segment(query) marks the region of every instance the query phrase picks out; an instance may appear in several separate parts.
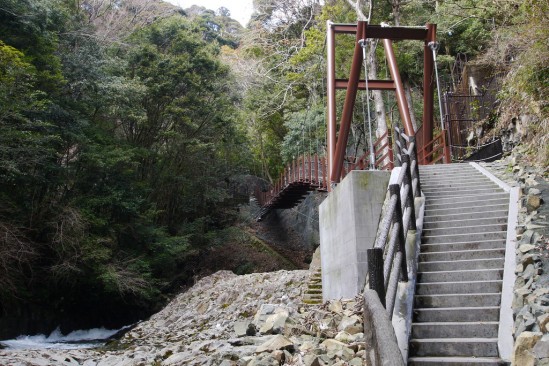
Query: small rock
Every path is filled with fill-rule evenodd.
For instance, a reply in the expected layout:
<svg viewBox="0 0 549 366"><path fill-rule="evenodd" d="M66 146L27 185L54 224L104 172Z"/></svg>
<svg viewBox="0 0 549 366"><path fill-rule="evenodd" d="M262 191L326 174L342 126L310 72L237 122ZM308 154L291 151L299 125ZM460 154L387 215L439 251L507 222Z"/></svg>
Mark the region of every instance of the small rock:
<svg viewBox="0 0 549 366"><path fill-rule="evenodd" d="M349 361L349 366L362 366L363 364L363 360L361 358L357 357L356 357Z"/></svg>
<svg viewBox="0 0 549 366"><path fill-rule="evenodd" d="M250 323L245 321L237 321L236 323L235 321L233 328L236 335L236 337L243 337L247 335L248 325L249 327Z"/></svg>
<svg viewBox="0 0 549 366"><path fill-rule="evenodd" d="M535 195L531 195L529 194L526 198L526 207L529 213L530 212L531 212L538 209L540 207L541 203L541 199L539 196Z"/></svg>
<svg viewBox="0 0 549 366"><path fill-rule="evenodd" d="M534 233L534 231L532 230L526 230L522 236L520 240L520 244L531 244L532 242L532 237Z"/></svg>
<svg viewBox="0 0 549 366"><path fill-rule="evenodd" d="M294 344L287 338L281 335L276 335L269 340L257 347L255 352L258 353L267 352L271 352L277 350L285 350L283 349L291 350L294 348Z"/></svg>
<svg viewBox="0 0 549 366"><path fill-rule="evenodd" d="M337 300L333 300L335 301L331 301L328 307L328 311L329 310L332 312L341 314L343 311L343 309L341 301Z"/></svg>
<svg viewBox="0 0 549 366"><path fill-rule="evenodd" d="M533 265L531 263L530 266L529 264L521 275L524 279L529 280L535 273L535 269Z"/></svg>
<svg viewBox="0 0 549 366"><path fill-rule="evenodd" d="M321 347L325 348L328 351L337 351L347 347L347 345L346 344L336 340L332 339L328 339L321 343Z"/></svg>
<svg viewBox="0 0 549 366"><path fill-rule="evenodd" d="M254 324L250 323L247 327L246 334L248 336L255 336L257 333L257 329Z"/></svg>
<svg viewBox="0 0 549 366"><path fill-rule="evenodd" d="M300 347L299 345L299 350L302 352L308 352L314 349L315 347L315 346L312 342L308 341L306 341L302 343Z"/></svg>
<svg viewBox="0 0 549 366"><path fill-rule="evenodd" d="M268 317L263 325L259 330L261 334L279 334L283 332L286 321L289 315L287 311L277 313L273 314Z"/></svg>
<svg viewBox="0 0 549 366"><path fill-rule="evenodd" d="M317 356L313 354L306 354L303 358L303 362L305 366L321 366L318 356Z"/></svg>
<svg viewBox="0 0 549 366"><path fill-rule="evenodd" d="M521 246L520 244L519 250L521 253L525 253L533 249L535 249L535 246L530 244L522 244Z"/></svg>
<svg viewBox="0 0 549 366"><path fill-rule="evenodd" d="M209 301L203 301L197 305L196 312L198 312L200 314L204 314L208 310L210 303Z"/></svg>
<svg viewBox="0 0 549 366"><path fill-rule="evenodd" d="M280 350L275 350L277 351L273 351L271 354L274 359L281 364L285 361L285 355L284 351Z"/></svg>
<svg viewBox="0 0 549 366"><path fill-rule="evenodd" d="M350 334L344 331L341 331L335 336L335 340L348 344L354 341L354 337Z"/></svg>
<svg viewBox="0 0 549 366"><path fill-rule="evenodd" d="M361 321L360 317L354 315L350 317L344 316L341 320L337 328L339 332L340 331L343 331L350 327L354 327L359 325L360 323L361 325Z"/></svg>
<svg viewBox="0 0 549 366"><path fill-rule="evenodd" d="M538 358L549 358L549 334L546 334L538 341L532 350L532 353Z"/></svg>
<svg viewBox="0 0 549 366"><path fill-rule="evenodd" d="M530 353L536 343L542 337L542 333L538 332L522 332L518 337L515 342L514 351L512 357L512 365L530 366L534 366L535 361L535 357Z"/></svg>
<svg viewBox="0 0 549 366"><path fill-rule="evenodd" d="M236 366L237 364L236 362L229 360L224 360L218 365L221 366Z"/></svg>
<svg viewBox="0 0 549 366"><path fill-rule="evenodd" d="M537 318L540 328L541 331L545 333L549 332L549 326L548 328L549 320L549 314L545 314L543 315L542 315Z"/></svg>

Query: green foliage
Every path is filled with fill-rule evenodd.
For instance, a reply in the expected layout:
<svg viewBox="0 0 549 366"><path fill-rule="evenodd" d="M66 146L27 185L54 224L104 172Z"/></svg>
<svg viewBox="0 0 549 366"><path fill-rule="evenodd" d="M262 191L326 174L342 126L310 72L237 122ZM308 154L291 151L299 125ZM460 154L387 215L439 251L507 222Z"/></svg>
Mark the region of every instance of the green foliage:
<svg viewBox="0 0 549 366"><path fill-rule="evenodd" d="M161 19L139 30L121 43L102 42L88 22L86 10L66 1L49 0L27 1L0 0L0 231L6 239L0 251L8 259L18 252L27 253L0 270L0 284L10 291L0 291L0 301L36 301L51 304L68 312L94 304L98 313L116 305L150 311L162 300L161 293L172 291L190 278L195 257L217 240L216 233L229 223L232 193L227 182L233 175L245 172L249 152L246 137L237 122L239 97L230 86L232 78L229 68L219 61L219 44L236 45L237 35L222 33L232 21L223 16L220 28L212 28L207 16L188 19L178 15Z"/></svg>

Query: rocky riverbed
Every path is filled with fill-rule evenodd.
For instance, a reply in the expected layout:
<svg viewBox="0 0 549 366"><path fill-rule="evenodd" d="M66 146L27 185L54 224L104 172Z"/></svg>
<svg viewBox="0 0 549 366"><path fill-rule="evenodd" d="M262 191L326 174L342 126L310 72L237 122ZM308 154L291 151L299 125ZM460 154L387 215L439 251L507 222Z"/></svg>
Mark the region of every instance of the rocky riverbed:
<svg viewBox="0 0 549 366"><path fill-rule="evenodd" d="M481 164L503 181L514 187L521 187L521 204L518 216L515 280L513 304L515 346L513 364L522 366L549 365L549 204L549 174L548 170L524 164L522 151L518 147L507 158L491 163Z"/></svg>
<svg viewBox="0 0 549 366"><path fill-rule="evenodd" d="M362 304L354 299L330 302L316 306L302 305L301 300L310 271L282 271L239 276L227 271L220 271L201 280L186 292L178 296L165 308L150 319L139 324L118 341L112 342L103 348L91 350L0 350L0 365L74 365L99 366L118 365L240 365L255 366L288 364L299 365L361 365L365 350L362 319Z"/></svg>

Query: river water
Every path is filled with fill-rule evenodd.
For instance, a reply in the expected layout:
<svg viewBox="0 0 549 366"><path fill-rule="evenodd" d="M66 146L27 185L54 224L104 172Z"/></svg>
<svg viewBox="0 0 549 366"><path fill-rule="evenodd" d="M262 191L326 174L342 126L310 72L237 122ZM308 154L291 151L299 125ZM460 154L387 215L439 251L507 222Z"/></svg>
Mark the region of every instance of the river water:
<svg viewBox="0 0 549 366"><path fill-rule="evenodd" d="M118 333L133 327L130 325L117 329L96 328L87 330L76 330L65 335L61 333L59 327L48 335L43 334L33 335L23 335L11 340L0 340L0 345L10 349L74 349L95 348L103 345L112 337Z"/></svg>

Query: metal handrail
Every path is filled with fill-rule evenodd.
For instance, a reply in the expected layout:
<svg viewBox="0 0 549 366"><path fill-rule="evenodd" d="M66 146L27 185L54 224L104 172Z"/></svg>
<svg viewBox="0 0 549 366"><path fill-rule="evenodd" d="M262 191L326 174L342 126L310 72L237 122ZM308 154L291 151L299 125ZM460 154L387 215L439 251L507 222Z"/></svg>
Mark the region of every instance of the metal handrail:
<svg viewBox="0 0 549 366"><path fill-rule="evenodd" d="M406 259L406 238L409 230L416 231L416 223L414 199L421 194L415 138L411 136L403 137L401 132L397 127L395 138L395 148L398 152L396 157L402 165L396 184L389 185L389 199L386 205L385 213L381 221L374 247L367 250L367 254L369 278L369 288L376 291L390 318L392 317L396 296L399 281L408 282L408 271Z"/></svg>
<svg viewBox="0 0 549 366"><path fill-rule="evenodd" d="M419 154L418 159L420 165L428 165L435 164L441 162L448 164L451 163L450 151L447 139L447 130L443 130L433 138L433 140L427 143L419 150ZM426 151L431 150L430 153Z"/></svg>

